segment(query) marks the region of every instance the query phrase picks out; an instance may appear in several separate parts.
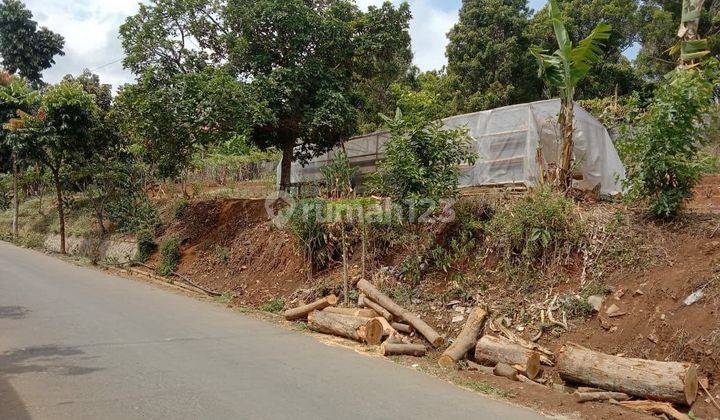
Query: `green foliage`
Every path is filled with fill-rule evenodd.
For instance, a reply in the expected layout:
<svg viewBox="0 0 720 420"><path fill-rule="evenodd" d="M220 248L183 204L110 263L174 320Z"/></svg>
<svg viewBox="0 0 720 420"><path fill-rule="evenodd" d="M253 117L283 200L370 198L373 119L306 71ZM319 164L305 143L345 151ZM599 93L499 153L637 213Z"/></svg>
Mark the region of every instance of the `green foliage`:
<svg viewBox="0 0 720 420"><path fill-rule="evenodd" d="M618 145L626 157L627 185L629 189L628 200L647 200L651 214L657 218L670 219L676 216L682 208L685 200L692 197L694 187L705 169L702 160L698 159L700 148L707 142L710 118L714 118L713 89L720 79L717 60L707 62L705 73L696 69L678 69L669 75L668 82L658 88L655 97L645 113L639 116Z"/></svg>
<svg viewBox="0 0 720 420"><path fill-rule="evenodd" d="M466 129L445 129L440 122L423 120L412 122L405 119L399 109L394 119L386 118L392 136L385 146L385 158L379 163L377 172L371 183L378 192L399 201L407 199L417 200L426 199L437 200L457 195L461 164L473 165L477 157L471 146L472 140Z"/></svg>
<svg viewBox="0 0 720 420"><path fill-rule="evenodd" d="M18 72L21 76L26 78L36 85L40 83L42 71L50 67L55 63L54 56L63 54L64 40L62 36L51 31L44 27L37 29L37 23L32 19L33 15L20 0L4 0L0 6L0 53L3 68L12 73Z"/></svg>
<svg viewBox="0 0 720 420"><path fill-rule="evenodd" d="M353 191L353 180L358 175L359 169L357 166L351 166L348 157L344 151L338 151L333 157L327 165L323 166L320 170L323 176L327 196L331 198L349 197Z"/></svg>
<svg viewBox="0 0 720 420"><path fill-rule="evenodd" d="M172 211L173 215L176 220L180 220L184 216L190 205L190 203L187 199L183 198L174 203Z"/></svg>
<svg viewBox="0 0 720 420"><path fill-rule="evenodd" d="M279 298L267 302L260 307L260 310L265 311L263 312L278 313L283 310L285 303L283 299Z"/></svg>
<svg viewBox="0 0 720 420"><path fill-rule="evenodd" d="M153 232L149 230L142 230L137 233L136 241L137 243L137 257L138 261L143 262L147 261L157 248L157 243L155 242L155 238Z"/></svg>
<svg viewBox="0 0 720 420"><path fill-rule="evenodd" d="M452 91L452 79L443 71L429 71L419 75L413 80L403 83L396 83L391 86L393 93L397 99L397 106L402 112L406 119L415 123L425 120L435 120L447 117L452 114L450 104L453 100Z"/></svg>
<svg viewBox="0 0 720 420"><path fill-rule="evenodd" d="M159 249L160 257L159 265L156 272L163 276L170 276L176 269L180 261L180 245L179 240L175 238L171 238L161 244Z"/></svg>
<svg viewBox="0 0 720 420"><path fill-rule="evenodd" d="M310 264L310 269L322 269L326 268L330 261L334 250L330 250L329 236L325 226L323 225L324 215L326 214L325 201L318 199L310 199L300 201L291 214L288 221L288 227L291 233L299 240L304 253L307 260Z"/></svg>
<svg viewBox="0 0 720 420"><path fill-rule="evenodd" d="M235 299L236 295L232 292L227 291L227 292L222 293L222 295L218 297L216 297L216 301L222 304L228 304L232 302Z"/></svg>
<svg viewBox="0 0 720 420"><path fill-rule="evenodd" d="M563 256L578 250L584 239L584 227L579 220L573 201L559 192L538 190L530 193L517 200L498 209L486 227L486 235L489 246L502 258L506 268L517 267L523 270L531 270L550 263L553 257Z"/></svg>
<svg viewBox="0 0 720 420"><path fill-rule="evenodd" d="M454 89L454 112L461 113L472 112L522 102L531 101L540 98L540 86L532 73L527 71L533 58L527 53L530 43L525 33L530 15L526 0L463 0L459 15L459 21L448 34L449 42L446 53L448 58L448 73L452 80Z"/></svg>

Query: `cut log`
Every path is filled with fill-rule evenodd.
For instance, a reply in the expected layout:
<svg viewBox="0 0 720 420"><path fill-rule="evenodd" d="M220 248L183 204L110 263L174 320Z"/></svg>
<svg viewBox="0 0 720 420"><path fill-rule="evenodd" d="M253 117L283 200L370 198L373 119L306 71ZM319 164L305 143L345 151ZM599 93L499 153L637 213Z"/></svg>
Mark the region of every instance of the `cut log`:
<svg viewBox="0 0 720 420"><path fill-rule="evenodd" d="M577 389L578 392L582 393L601 392L605 392L607 391L599 388L582 386L578 386Z"/></svg>
<svg viewBox="0 0 720 420"><path fill-rule="evenodd" d="M517 375L517 379L521 382L530 384L545 388L547 389L547 386L536 381L528 378L522 374L518 374L520 375Z"/></svg>
<svg viewBox="0 0 720 420"><path fill-rule="evenodd" d="M493 371L494 375L507 378L513 381L519 381L518 376L518 371L511 366L505 363L498 363L495 367Z"/></svg>
<svg viewBox="0 0 720 420"><path fill-rule="evenodd" d="M530 379L534 379L539 374L541 369L540 362L540 355L535 351L527 349L520 345L501 338L485 335L477 343L475 347L475 358L479 363L487 365L493 365L499 363L504 363L510 365L519 365L524 374Z"/></svg>
<svg viewBox="0 0 720 420"><path fill-rule="evenodd" d="M675 362L665 362L641 359L627 358L599 353L573 343L567 343L559 352L557 362L557 371L563 380L580 384L587 385L611 391L622 392L634 396L660 401L682 404L690 406L696 399L698 388L698 379L697 368L694 364Z"/></svg>
<svg viewBox="0 0 720 420"><path fill-rule="evenodd" d="M643 412L658 415L666 415L668 418L676 420L690 420L689 416L676 410L670 403L657 402L657 401L640 400L638 401L623 401L619 402L619 405L624 407Z"/></svg>
<svg viewBox="0 0 720 420"><path fill-rule="evenodd" d="M445 350L438 361L439 365L447 368L454 367L457 362L465 357L465 356L477 343L478 337L486 319L487 313L483 308L474 308L462 330L452 345Z"/></svg>
<svg viewBox="0 0 720 420"><path fill-rule="evenodd" d="M386 319L380 316L378 316L373 319L375 319L382 324L383 328L383 336L392 336L398 334L398 333Z"/></svg>
<svg viewBox="0 0 720 420"><path fill-rule="evenodd" d="M363 295L360 295L358 299L358 306L368 308L373 310L388 321L388 322L392 322L394 320L394 316L386 309L377 303Z"/></svg>
<svg viewBox="0 0 720 420"><path fill-rule="evenodd" d="M389 338L385 339L384 343L393 344L410 344L410 341L405 337L399 334L394 334L389 336L387 337Z"/></svg>
<svg viewBox="0 0 720 420"><path fill-rule="evenodd" d="M585 402L598 401L607 401L611 400L620 401L625 401L630 398L627 394L619 392L575 392L574 394L576 401L581 403Z"/></svg>
<svg viewBox="0 0 720 420"><path fill-rule="evenodd" d="M285 311L283 315L285 319L290 321L299 319L303 319L307 317L310 313L316 310L321 310L327 308L327 307L336 305L338 303L338 299L336 295L332 294L309 304L295 308Z"/></svg>
<svg viewBox="0 0 720 420"><path fill-rule="evenodd" d="M412 334L413 330L412 326L411 326L407 324L396 322L392 322L391 325L394 329L400 332L407 334Z"/></svg>
<svg viewBox="0 0 720 420"><path fill-rule="evenodd" d="M376 319L372 319L335 314L323 311L313 311L308 316L308 325L311 330L318 332L340 336L373 345L378 345L381 341L383 333L382 324Z"/></svg>
<svg viewBox="0 0 720 420"><path fill-rule="evenodd" d="M493 375L494 367L484 366L468 360L467 362L469 370L473 370L489 375Z"/></svg>
<svg viewBox="0 0 720 420"><path fill-rule="evenodd" d="M441 336L431 327L421 319L400 306L387 296L374 287L371 283L363 279L358 282L357 287L368 296L365 296L389 311L393 315L413 326L413 328L426 338L434 347L439 347L445 344L445 338Z"/></svg>
<svg viewBox="0 0 720 420"><path fill-rule="evenodd" d="M363 308L344 308L330 306L322 310L327 312L339 314L358 317L373 318L380 316L377 312L371 309Z"/></svg>
<svg viewBox="0 0 720 420"><path fill-rule="evenodd" d="M408 355L412 356L421 357L425 355L427 350L425 346L421 344L410 344L390 343L386 341L381 346L381 351L384 356L393 355Z"/></svg>

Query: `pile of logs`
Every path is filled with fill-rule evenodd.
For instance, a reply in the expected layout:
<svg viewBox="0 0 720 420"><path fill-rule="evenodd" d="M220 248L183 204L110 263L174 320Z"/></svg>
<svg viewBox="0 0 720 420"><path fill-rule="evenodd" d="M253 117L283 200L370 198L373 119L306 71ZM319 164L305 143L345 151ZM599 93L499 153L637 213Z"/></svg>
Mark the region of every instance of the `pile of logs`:
<svg viewBox="0 0 720 420"><path fill-rule="evenodd" d="M518 337L501 323L487 322L495 335L483 334L488 312L482 308L474 308L470 314L463 328L455 340L440 356L437 364L450 369L467 358L468 366L485 373L544 387L549 380L542 377L543 366L555 367L555 371L562 380L577 387L553 385L573 394L578 402L609 401L631 409L654 414L661 414L674 419L689 418L673 408L672 404L691 406L696 398L699 384L697 366L687 363L665 362L608 355L594 351L573 343L568 343L556 354L534 342ZM310 330L347 338L371 345L379 345L382 355L401 355L424 356L428 350L425 344L411 342L411 336L418 338L423 337L435 348L445 346L445 339L420 318L399 305L363 278L356 285L361 294L358 300L358 308L337 308L338 299L334 294L306 305L285 311L284 315L287 320L307 319Z"/></svg>
<svg viewBox="0 0 720 420"><path fill-rule="evenodd" d="M430 326L421 319L398 304L381 292L366 280L360 280L357 285L362 294L358 300L358 308L345 308L337 307L338 299L335 295L328 296L306 305L287 310L283 314L286 319L292 321L306 319L310 329L314 331L346 338L371 345L381 345L380 349L383 355L401 355L424 356L428 350L424 344L412 343L409 336L416 333L426 339L434 348L445 345L445 338L441 336Z"/></svg>

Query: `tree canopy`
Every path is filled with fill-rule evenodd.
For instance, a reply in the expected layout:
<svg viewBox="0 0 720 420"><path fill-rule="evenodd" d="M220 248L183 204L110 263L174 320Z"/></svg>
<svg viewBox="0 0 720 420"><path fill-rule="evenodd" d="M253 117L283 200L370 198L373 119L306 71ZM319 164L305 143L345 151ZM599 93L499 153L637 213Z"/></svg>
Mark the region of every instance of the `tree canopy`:
<svg viewBox="0 0 720 420"><path fill-rule="evenodd" d="M42 71L51 67L55 62L53 58L57 55L63 55L64 39L61 35L55 33L44 27L37 29L37 23L32 20L33 15L20 0L4 0L0 5L0 55L3 67L11 73L18 73L35 84L40 84Z"/></svg>

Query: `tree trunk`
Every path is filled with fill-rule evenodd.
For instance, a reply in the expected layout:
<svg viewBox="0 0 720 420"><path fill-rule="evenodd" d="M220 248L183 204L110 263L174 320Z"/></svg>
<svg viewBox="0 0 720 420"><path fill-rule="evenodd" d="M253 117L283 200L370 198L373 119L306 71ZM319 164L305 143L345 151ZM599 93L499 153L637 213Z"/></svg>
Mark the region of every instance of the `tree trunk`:
<svg viewBox="0 0 720 420"><path fill-rule="evenodd" d="M607 390L626 393L635 396L655 400L688 405L692 405L696 398L698 388L697 367L690 363L668 362L619 357L596 352L573 343L567 343L559 352L557 362L557 370L561 378L569 382L588 385Z"/></svg>
<svg viewBox="0 0 720 420"><path fill-rule="evenodd" d="M52 169L53 175L57 196L57 207L59 219L60 241L60 254L66 254L65 222L62 186L61 186L59 169Z"/></svg>
<svg viewBox="0 0 720 420"><path fill-rule="evenodd" d="M519 373L517 369L505 363L500 362L496 365L493 370L493 374L496 376L504 377L513 381L519 381L518 377Z"/></svg>
<svg viewBox="0 0 720 420"><path fill-rule="evenodd" d="M615 400L616 401L625 401L629 399L629 397L627 394L619 392L575 392L574 394L576 401L581 403L586 402Z"/></svg>
<svg viewBox="0 0 720 420"><path fill-rule="evenodd" d="M332 307L328 307L323 310L327 312L350 316L370 318L374 318L379 316L375 311L371 309L357 308L348 308Z"/></svg>
<svg viewBox="0 0 720 420"><path fill-rule="evenodd" d="M294 148L294 141L290 141L285 144L282 149L281 173L280 174L280 190L289 194L291 185L291 166L293 158Z"/></svg>
<svg viewBox="0 0 720 420"><path fill-rule="evenodd" d="M333 306L338 303L338 299L336 295L332 294L328 296L306 305L285 311L283 315L288 321L306 318L308 314L316 310L321 310L329 306Z"/></svg>
<svg viewBox="0 0 720 420"><path fill-rule="evenodd" d="M445 338L441 336L430 326L421 319L400 306L387 296L374 287L371 283L362 278L358 283L358 288L374 301L394 315L412 325L414 329L424 336L434 347L439 347L445 345Z"/></svg>
<svg viewBox="0 0 720 420"><path fill-rule="evenodd" d="M485 334L477 343L475 350L475 359L480 363L486 365L494 365L500 363L504 363L512 366L517 365L529 379L534 379L540 373L540 357L539 353L525 348L519 345L506 340L491 336Z"/></svg>
<svg viewBox="0 0 720 420"><path fill-rule="evenodd" d="M413 331L413 327L407 324L395 322L392 322L391 325L395 330L406 334L411 334Z"/></svg>
<svg viewBox="0 0 720 420"><path fill-rule="evenodd" d="M486 319L487 313L483 308L475 308L470 315L462 330L454 342L442 355L438 360L438 364L443 367L454 367L457 362L465 357L466 353L476 345L478 337Z"/></svg>
<svg viewBox="0 0 720 420"><path fill-rule="evenodd" d="M381 345L381 351L384 356L393 355L408 355L412 356L421 357L426 354L427 350L425 346L421 344L403 344L386 342Z"/></svg>
<svg viewBox="0 0 720 420"><path fill-rule="evenodd" d="M17 184L18 174L17 161L17 157L15 151L12 154L13 178L13 214L12 225L13 237L17 239L19 232L19 201Z"/></svg>
<svg viewBox="0 0 720 420"><path fill-rule="evenodd" d="M363 295L360 295L358 302L358 306L362 307L366 307L371 309L378 313L381 316L390 322L392 322L394 318L392 314L384 308L375 302Z"/></svg>
<svg viewBox="0 0 720 420"><path fill-rule="evenodd" d="M559 179L561 189L566 192L570 190L573 178L572 174L574 142L573 136L574 126L574 104L572 98L563 98L561 101L561 115L559 120L562 133L562 152Z"/></svg>
<svg viewBox="0 0 720 420"><path fill-rule="evenodd" d="M373 318L372 319L335 314L323 311L313 311L308 316L308 325L310 329L314 331L352 339L356 341L363 342L372 345L380 345L383 335L383 326L377 319Z"/></svg>

